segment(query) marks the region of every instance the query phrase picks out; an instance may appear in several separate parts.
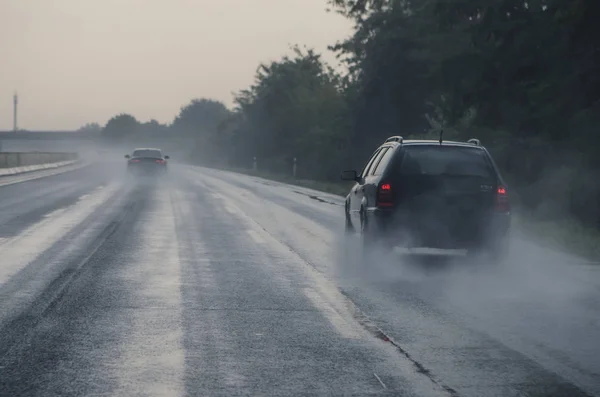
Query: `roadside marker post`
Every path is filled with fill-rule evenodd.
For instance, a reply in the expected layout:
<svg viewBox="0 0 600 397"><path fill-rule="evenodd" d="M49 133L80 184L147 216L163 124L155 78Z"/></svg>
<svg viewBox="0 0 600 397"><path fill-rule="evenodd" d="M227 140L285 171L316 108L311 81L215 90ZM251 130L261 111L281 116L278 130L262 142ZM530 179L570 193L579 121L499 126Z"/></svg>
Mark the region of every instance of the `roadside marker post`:
<svg viewBox="0 0 600 397"><path fill-rule="evenodd" d="M297 159L295 156L293 159L293 178L296 179L297 173Z"/></svg>

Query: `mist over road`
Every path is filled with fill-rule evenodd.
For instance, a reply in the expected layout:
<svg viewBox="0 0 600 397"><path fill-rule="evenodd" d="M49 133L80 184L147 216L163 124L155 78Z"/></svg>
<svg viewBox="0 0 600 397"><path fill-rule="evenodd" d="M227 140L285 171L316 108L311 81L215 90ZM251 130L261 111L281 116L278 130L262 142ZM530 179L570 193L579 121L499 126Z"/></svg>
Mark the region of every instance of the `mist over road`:
<svg viewBox="0 0 600 397"><path fill-rule="evenodd" d="M0 396L138 395L151 396L219 395L557 396L600 395L600 267L576 263L576 259L536 247L517 233L511 260L499 267L457 259L443 264L410 263L401 257L361 264L358 238L343 235L343 198L238 174L173 164L167 180L154 183L135 183L124 176L124 162L99 160L91 166L61 174L0 187Z"/></svg>

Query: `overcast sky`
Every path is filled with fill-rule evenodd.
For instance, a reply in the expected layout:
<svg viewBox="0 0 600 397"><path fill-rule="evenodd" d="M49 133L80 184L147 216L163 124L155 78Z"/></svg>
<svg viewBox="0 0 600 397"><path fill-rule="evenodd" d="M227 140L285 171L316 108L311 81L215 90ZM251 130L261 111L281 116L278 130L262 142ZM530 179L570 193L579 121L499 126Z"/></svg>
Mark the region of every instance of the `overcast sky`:
<svg viewBox="0 0 600 397"><path fill-rule="evenodd" d="M16 89L19 94L19 127L25 129L75 129L88 122L106 123L109 118L120 112L129 112L143 122L152 118L169 123L182 105L197 97L211 97L231 105L232 93L247 87L252 81L259 62L274 60L289 52L289 44L307 45L325 53L326 46L351 34L351 23L335 13L326 13L326 0L0 0L0 129L12 129L12 95ZM328 52L325 59L335 64L335 57Z"/></svg>

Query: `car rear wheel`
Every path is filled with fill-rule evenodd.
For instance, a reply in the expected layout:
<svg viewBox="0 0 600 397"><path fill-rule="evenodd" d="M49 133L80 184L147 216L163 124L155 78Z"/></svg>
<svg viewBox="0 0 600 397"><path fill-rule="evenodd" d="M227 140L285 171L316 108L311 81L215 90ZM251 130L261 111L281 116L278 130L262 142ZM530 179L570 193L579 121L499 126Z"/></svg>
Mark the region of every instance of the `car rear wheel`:
<svg viewBox="0 0 600 397"><path fill-rule="evenodd" d="M348 207L346 204L345 215L345 233L348 234L353 234L355 233L355 229L351 219L350 215L348 211Z"/></svg>
<svg viewBox="0 0 600 397"><path fill-rule="evenodd" d="M393 246L388 244L381 232L373 225L369 222L368 218L363 211L361 211L360 222L360 228L361 234L363 259L367 262L374 259L379 260L386 259L392 252Z"/></svg>
<svg viewBox="0 0 600 397"><path fill-rule="evenodd" d="M374 240L373 235L372 237L373 232L369 229L368 221L363 211L361 211L360 218L360 232L363 248L367 248L372 247Z"/></svg>

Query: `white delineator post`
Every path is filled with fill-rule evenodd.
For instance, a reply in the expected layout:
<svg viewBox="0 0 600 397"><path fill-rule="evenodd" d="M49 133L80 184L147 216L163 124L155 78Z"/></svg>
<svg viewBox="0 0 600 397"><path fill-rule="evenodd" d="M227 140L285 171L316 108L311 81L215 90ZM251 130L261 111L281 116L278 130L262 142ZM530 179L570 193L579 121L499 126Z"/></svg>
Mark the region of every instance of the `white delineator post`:
<svg viewBox="0 0 600 397"><path fill-rule="evenodd" d="M293 177L296 178L297 174L297 159L295 156L293 159Z"/></svg>

